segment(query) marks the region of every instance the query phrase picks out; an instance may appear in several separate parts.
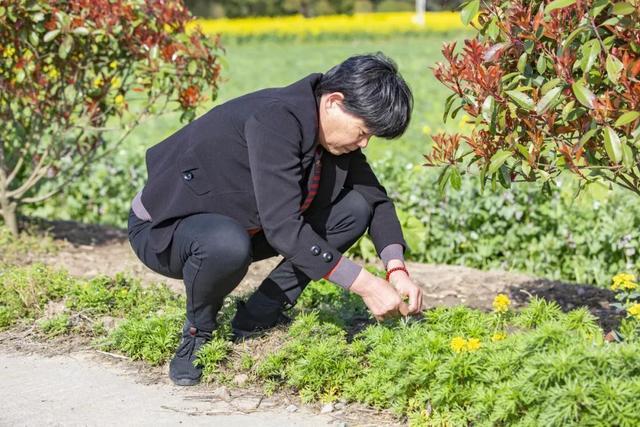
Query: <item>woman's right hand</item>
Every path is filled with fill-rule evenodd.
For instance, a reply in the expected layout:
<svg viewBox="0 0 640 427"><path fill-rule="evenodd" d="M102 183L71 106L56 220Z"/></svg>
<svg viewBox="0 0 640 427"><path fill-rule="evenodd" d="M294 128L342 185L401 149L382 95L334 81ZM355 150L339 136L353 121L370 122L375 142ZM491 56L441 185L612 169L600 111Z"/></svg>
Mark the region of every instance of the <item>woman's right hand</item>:
<svg viewBox="0 0 640 427"><path fill-rule="evenodd" d="M398 315L407 316L409 312L409 308L395 289L388 282L369 273L366 269L363 268L349 289L351 291L361 296L364 302L373 315L378 320L382 320L387 317L392 317Z"/></svg>

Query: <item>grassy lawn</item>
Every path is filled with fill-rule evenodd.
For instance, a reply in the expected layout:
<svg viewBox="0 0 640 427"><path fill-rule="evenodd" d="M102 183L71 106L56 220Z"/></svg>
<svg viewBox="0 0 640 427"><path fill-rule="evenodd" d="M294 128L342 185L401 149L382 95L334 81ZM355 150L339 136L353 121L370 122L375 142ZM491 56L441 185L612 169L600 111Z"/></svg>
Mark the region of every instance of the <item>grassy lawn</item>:
<svg viewBox="0 0 640 427"><path fill-rule="evenodd" d="M285 86L313 72L325 72L332 66L339 63L351 55L381 51L396 61L401 72L414 92L415 104L411 126L404 136L393 143L394 156L416 163L420 162L430 140L424 131L425 127L434 131L441 129L458 130L458 122L449 123L445 126L442 122L444 100L449 93L433 76L430 67L440 60L442 43L454 40L462 41L469 33L450 33L398 38L383 40L347 40L296 42L258 41L226 44L228 66L223 74L226 81L221 85L218 99L204 108L202 112L225 101L262 88ZM155 144L182 126L176 113L146 122L126 142L126 149L141 150ZM384 140L371 144L367 151L370 159L379 159L389 148L388 143Z"/></svg>

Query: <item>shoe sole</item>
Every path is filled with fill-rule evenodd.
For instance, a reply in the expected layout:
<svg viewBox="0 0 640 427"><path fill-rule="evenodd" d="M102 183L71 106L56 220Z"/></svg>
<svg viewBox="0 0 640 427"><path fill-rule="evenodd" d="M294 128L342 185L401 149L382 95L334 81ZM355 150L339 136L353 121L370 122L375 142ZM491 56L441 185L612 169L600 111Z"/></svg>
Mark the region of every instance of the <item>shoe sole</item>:
<svg viewBox="0 0 640 427"><path fill-rule="evenodd" d="M196 385L200 383L200 379L196 379L196 380L187 378L177 379L170 377L171 381L176 385L181 386L191 386Z"/></svg>

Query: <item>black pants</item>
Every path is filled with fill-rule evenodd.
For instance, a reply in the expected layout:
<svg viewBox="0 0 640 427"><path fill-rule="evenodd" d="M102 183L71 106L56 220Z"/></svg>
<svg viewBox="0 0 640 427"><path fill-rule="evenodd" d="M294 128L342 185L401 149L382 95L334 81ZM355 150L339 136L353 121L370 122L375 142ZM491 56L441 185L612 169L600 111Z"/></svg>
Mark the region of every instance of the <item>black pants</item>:
<svg viewBox="0 0 640 427"><path fill-rule="evenodd" d="M216 316L222 305L224 298L240 283L252 262L279 255L267 242L263 233L250 237L246 230L232 218L217 214L198 214L183 218L175 230L171 245L164 251L158 254L150 249L148 239L151 223L138 218L130 211L128 226L129 241L136 255L148 268L167 277L184 280L187 300L187 319L199 329L210 331L216 327ZM311 208L304 213L305 219L319 235L323 237L333 246L344 252L362 236L368 227L371 217L371 208L360 193L346 188L331 206L321 209ZM282 260L261 284L259 288L261 292L273 299L280 299L283 303L293 305L310 280L306 275L297 269L288 260Z"/></svg>

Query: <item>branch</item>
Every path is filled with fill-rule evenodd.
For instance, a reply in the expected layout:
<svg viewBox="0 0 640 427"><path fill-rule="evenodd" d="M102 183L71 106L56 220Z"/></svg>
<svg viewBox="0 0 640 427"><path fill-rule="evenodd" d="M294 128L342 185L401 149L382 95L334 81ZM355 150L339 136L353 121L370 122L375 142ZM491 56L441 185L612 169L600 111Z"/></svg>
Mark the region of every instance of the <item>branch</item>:
<svg viewBox="0 0 640 427"><path fill-rule="evenodd" d="M48 148L43 154L40 159L38 163L29 177L20 187L15 190L7 192L7 197L15 199L18 199L36 183L46 174L46 168L43 168L44 161L48 156Z"/></svg>

